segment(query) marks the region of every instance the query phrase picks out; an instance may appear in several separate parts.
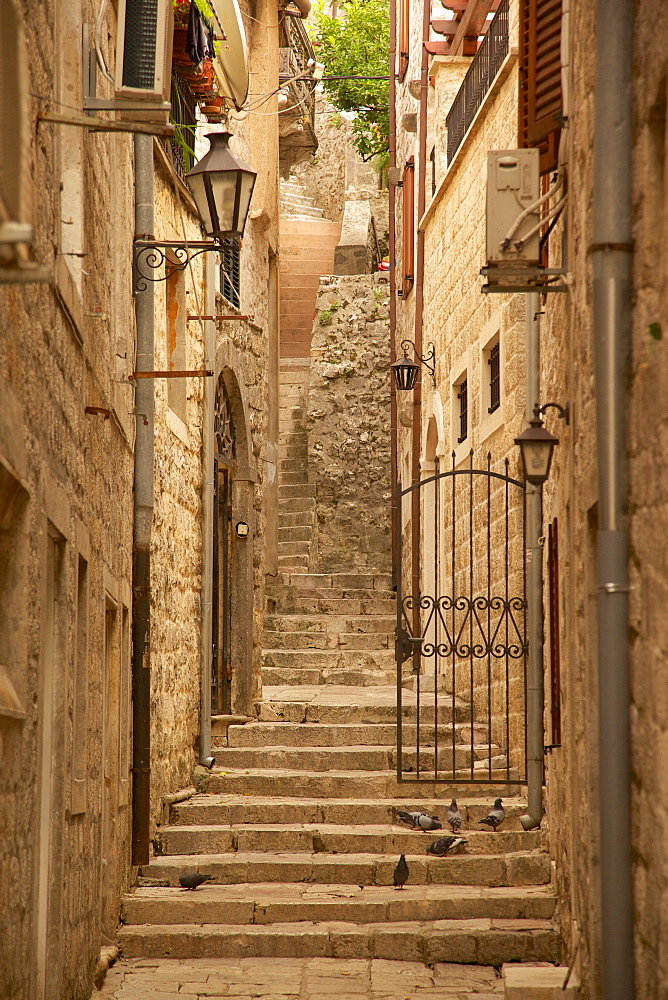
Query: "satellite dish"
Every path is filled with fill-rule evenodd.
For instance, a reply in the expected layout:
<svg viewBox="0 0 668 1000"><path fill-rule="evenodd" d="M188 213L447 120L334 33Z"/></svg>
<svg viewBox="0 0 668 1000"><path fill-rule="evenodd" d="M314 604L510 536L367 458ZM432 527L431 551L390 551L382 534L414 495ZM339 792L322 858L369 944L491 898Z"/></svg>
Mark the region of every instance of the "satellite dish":
<svg viewBox="0 0 668 1000"><path fill-rule="evenodd" d="M221 94L232 100L236 108L240 110L247 98L249 86L248 51L244 26L237 0L216 0L216 9L226 35L226 39L217 43L218 55L214 64Z"/></svg>

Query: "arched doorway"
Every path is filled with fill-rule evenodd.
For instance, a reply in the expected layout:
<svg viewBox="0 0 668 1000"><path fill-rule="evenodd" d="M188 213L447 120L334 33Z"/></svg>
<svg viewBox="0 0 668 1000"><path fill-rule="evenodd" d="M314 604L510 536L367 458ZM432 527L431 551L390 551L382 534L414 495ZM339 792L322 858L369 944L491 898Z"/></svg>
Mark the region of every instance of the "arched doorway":
<svg viewBox="0 0 668 1000"><path fill-rule="evenodd" d="M232 641L231 628L233 608L232 564L232 479L236 463L236 431L231 402L222 372L217 383L214 407L214 493L213 550L212 638L211 679L211 715L231 713L232 669Z"/></svg>

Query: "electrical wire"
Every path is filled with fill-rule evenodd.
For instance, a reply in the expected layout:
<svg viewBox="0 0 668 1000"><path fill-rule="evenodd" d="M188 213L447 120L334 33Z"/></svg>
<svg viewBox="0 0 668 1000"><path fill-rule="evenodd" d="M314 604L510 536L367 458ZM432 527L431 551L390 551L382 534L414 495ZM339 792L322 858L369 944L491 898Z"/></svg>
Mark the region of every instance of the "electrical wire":
<svg viewBox="0 0 668 1000"><path fill-rule="evenodd" d="M545 225L551 221L562 208L568 198L568 193L565 193L557 204L549 211L545 217L541 218L537 224L527 233L523 235L520 239L514 241L516 248L521 249L525 243Z"/></svg>
<svg viewBox="0 0 668 1000"><path fill-rule="evenodd" d="M556 182L549 188L547 192L532 203L521 212L514 221L500 245L501 249L504 250L508 248L515 234L520 226L528 216L534 213L543 203L551 198L563 184L565 177L565 171L560 166ZM544 223L542 221L538 228ZM536 231L532 229L532 233Z"/></svg>

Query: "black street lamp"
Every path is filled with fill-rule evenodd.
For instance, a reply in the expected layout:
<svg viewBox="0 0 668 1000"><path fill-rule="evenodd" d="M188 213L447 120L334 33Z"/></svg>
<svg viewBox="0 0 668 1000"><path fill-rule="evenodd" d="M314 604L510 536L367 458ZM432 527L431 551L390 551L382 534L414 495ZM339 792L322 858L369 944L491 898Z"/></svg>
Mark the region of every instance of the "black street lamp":
<svg viewBox="0 0 668 1000"><path fill-rule="evenodd" d="M414 343L408 339L401 342L401 348L404 352L403 357L394 362L389 366L393 373L397 390L404 391L409 391L414 388L420 368L420 362L429 372L435 387L435 348L433 343L428 344L431 350L426 356L419 356L419 363L409 358L408 353L409 346L412 346L417 355Z"/></svg>
<svg viewBox="0 0 668 1000"><path fill-rule="evenodd" d="M211 239L182 241L157 241L151 238L136 237L133 243L133 289L135 294L146 290L148 283L164 281L177 271L183 271L195 257L207 252L221 252L225 240L239 240L243 233L257 174L240 158L234 155L228 147L231 132L208 133L210 149L186 176L202 220L204 230ZM164 275L161 269L165 264Z"/></svg>
<svg viewBox="0 0 668 1000"><path fill-rule="evenodd" d="M207 134L210 144L210 149L186 176L198 209L202 218L205 232L216 240L242 236L247 218L254 186L257 174L240 158L234 155L229 148L230 132L216 132Z"/></svg>
<svg viewBox="0 0 668 1000"><path fill-rule="evenodd" d="M560 419L565 419L568 425L568 408L564 408L554 403L549 403L542 406L538 405L534 406L534 416L530 421L530 425L520 436L515 439L515 444L519 445L521 452L526 480L533 485L542 486L549 477L554 448L560 440L543 427L542 413L548 408L552 407L558 410Z"/></svg>

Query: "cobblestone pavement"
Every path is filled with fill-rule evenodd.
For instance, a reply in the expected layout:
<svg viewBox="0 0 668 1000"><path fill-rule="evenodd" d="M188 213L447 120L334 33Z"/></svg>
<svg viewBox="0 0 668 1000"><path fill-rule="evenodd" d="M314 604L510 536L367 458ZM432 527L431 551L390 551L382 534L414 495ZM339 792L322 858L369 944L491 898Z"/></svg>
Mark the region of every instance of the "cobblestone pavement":
<svg viewBox="0 0 668 1000"><path fill-rule="evenodd" d="M92 1000L214 1000L219 997L228 1000L377 1000L494 1000L504 995L502 981L494 968L468 965L438 964L432 967L414 962L312 958L250 958L246 959L188 959L184 960L134 959L119 961L109 971L101 991L94 991Z"/></svg>

